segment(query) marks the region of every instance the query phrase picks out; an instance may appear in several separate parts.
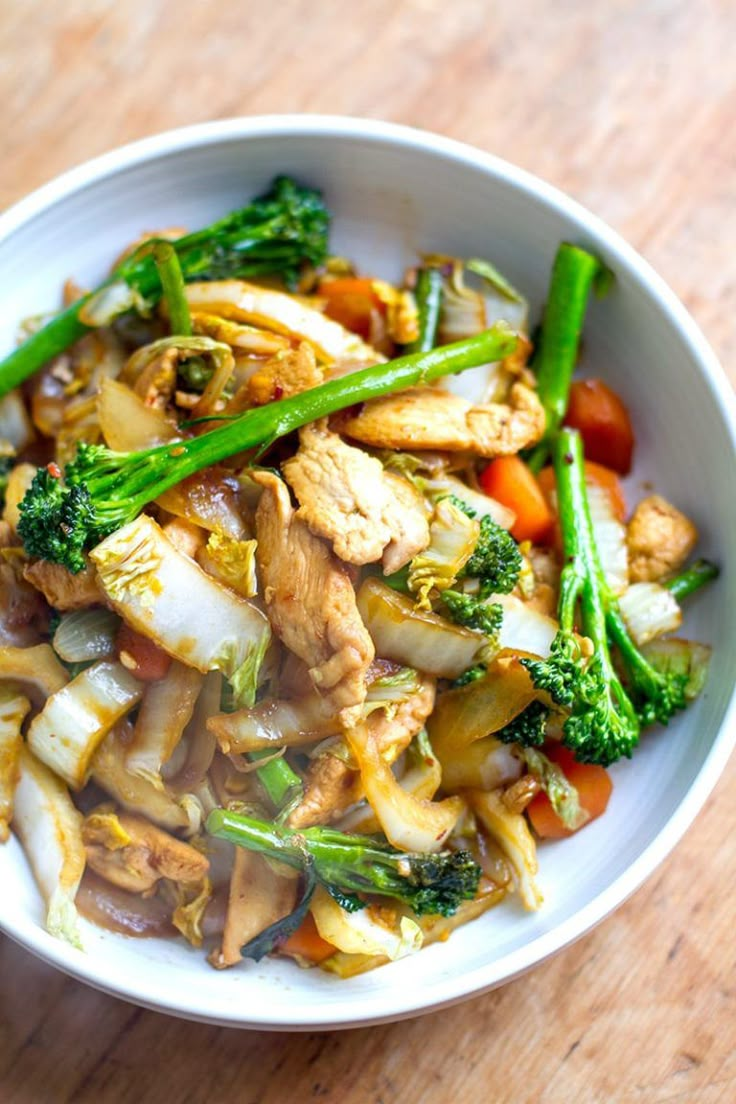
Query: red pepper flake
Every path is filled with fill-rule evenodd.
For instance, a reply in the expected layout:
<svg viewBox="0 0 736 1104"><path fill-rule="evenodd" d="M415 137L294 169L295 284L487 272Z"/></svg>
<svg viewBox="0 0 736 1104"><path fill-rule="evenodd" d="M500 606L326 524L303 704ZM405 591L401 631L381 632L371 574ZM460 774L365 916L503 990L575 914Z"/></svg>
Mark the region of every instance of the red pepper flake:
<svg viewBox="0 0 736 1104"><path fill-rule="evenodd" d="M178 446L171 449L169 454L171 458L175 458L180 456L184 454L186 450L184 446Z"/></svg>
<svg viewBox="0 0 736 1104"><path fill-rule="evenodd" d="M275 402L283 398L284 390L283 386L277 382L273 388L273 398Z"/></svg>
<svg viewBox="0 0 736 1104"><path fill-rule="evenodd" d="M61 479L62 475L61 469L57 463L52 461L47 466L47 471L53 478L57 479Z"/></svg>

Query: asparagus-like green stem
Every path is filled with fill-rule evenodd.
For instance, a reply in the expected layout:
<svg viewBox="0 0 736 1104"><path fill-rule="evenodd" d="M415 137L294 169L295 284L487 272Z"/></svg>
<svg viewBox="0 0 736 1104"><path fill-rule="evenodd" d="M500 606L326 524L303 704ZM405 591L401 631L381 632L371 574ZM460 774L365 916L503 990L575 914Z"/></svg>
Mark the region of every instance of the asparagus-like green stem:
<svg viewBox="0 0 736 1104"><path fill-rule="evenodd" d="M190 336L192 332L191 316L185 292L185 285L180 262L176 251L170 242L160 241L154 246L153 254L168 309L171 334L179 336Z"/></svg>
<svg viewBox="0 0 736 1104"><path fill-rule="evenodd" d="M677 575L662 583L670 591L678 602L687 597L709 582L717 578L719 574L719 568L711 562L701 558L696 561Z"/></svg>
<svg viewBox="0 0 736 1104"><path fill-rule="evenodd" d="M419 316L419 336L415 341L406 346L407 353L428 352L434 348L435 344L441 309L443 284L442 275L439 269L435 267L423 267L418 270L415 294Z"/></svg>
<svg viewBox="0 0 736 1104"><path fill-rule="evenodd" d="M562 423L566 412L572 375L575 368L589 294L594 281L602 270L601 262L589 252L567 243L562 243L558 249L553 266L538 348L534 361L538 382L538 394L546 413L546 429L542 440L531 453L529 464L535 473L539 472L549 458L553 440Z"/></svg>
<svg viewBox="0 0 736 1104"><path fill-rule="evenodd" d="M250 753L248 757L251 761L257 761L263 758L269 758L267 762L257 769L257 775L268 797L276 809L282 812L288 812L300 798L303 792L302 780L289 764L283 756L274 757L270 748L262 751Z"/></svg>

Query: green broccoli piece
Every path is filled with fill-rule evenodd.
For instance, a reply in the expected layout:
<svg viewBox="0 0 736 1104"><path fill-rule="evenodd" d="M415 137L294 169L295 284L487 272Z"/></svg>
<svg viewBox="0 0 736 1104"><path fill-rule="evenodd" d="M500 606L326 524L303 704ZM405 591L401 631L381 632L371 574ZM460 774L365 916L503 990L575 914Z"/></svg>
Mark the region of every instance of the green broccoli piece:
<svg viewBox="0 0 736 1104"><path fill-rule="evenodd" d="M533 701L516 717L508 724L494 734L500 741L507 743L517 743L525 747L539 747L545 742L546 726L550 711L541 702Z"/></svg>
<svg viewBox="0 0 736 1104"><path fill-rule="evenodd" d="M254 278L279 275L292 287L304 264L320 265L326 257L329 215L318 192L301 186L288 177L280 176L275 179L268 193L206 228L179 238L173 243L185 282L238 278ZM151 251L151 242L123 261L107 282L60 313L0 362L0 396L17 386L55 356L62 352L92 328L92 317L96 325L109 324L117 317L133 308L144 314L153 309L164 293L160 274Z"/></svg>
<svg viewBox="0 0 736 1104"><path fill-rule="evenodd" d="M355 908L352 896L357 893L372 894L394 898L409 906L417 914L452 915L463 901L473 899L477 891L481 871L468 852L407 853L396 850L369 837L345 834L328 827L319 826L294 830L225 809L214 809L207 818L206 827L210 834L260 853L272 859L302 870L311 865L318 881L339 900L347 898Z"/></svg>
<svg viewBox="0 0 736 1104"><path fill-rule="evenodd" d="M469 684L480 678L484 677L487 672L487 667L483 664L477 664L468 668L450 684L450 689L460 688Z"/></svg>
<svg viewBox="0 0 736 1104"><path fill-rule="evenodd" d="M301 426L357 403L502 358L516 347L517 337L503 322L482 333L432 352L414 354L331 380L308 391L247 411L208 433L134 453L118 453L98 444L80 443L74 460L66 467L64 482L56 464L40 470L20 505L19 533L28 553L59 563L76 573L84 568L84 551L136 517L146 505L170 487L198 471L248 449L262 449Z"/></svg>
<svg viewBox="0 0 736 1104"><path fill-rule="evenodd" d="M517 545L510 533L487 515L480 519L480 534L473 553L465 566L464 574L469 577L478 579L480 583L480 597L484 598L491 594L502 594L511 592L516 585L523 563L521 554Z"/></svg>
<svg viewBox="0 0 736 1104"><path fill-rule="evenodd" d="M16 461L16 457L9 455L0 455L0 508L4 505L8 481L10 473Z"/></svg>
<svg viewBox="0 0 736 1104"><path fill-rule="evenodd" d="M565 561L560 580L559 627L548 660L521 660L538 688L547 691L555 702L569 712L563 726L563 739L579 760L607 766L623 756L630 757L638 742L642 725L658 721L665 724L675 712L686 707L684 676L659 672L649 663L631 639L601 567L591 521L584 475L582 440L578 431L563 427L555 441L553 454ZM592 642L593 655L588 659L575 632L578 604L580 632ZM628 691L620 679L611 656L614 645L627 681Z"/></svg>
<svg viewBox="0 0 736 1104"><path fill-rule="evenodd" d="M488 603L474 596L449 589L442 592L442 600L452 620L456 623L468 628L481 631L492 641L497 640L503 620L503 608L497 603Z"/></svg>

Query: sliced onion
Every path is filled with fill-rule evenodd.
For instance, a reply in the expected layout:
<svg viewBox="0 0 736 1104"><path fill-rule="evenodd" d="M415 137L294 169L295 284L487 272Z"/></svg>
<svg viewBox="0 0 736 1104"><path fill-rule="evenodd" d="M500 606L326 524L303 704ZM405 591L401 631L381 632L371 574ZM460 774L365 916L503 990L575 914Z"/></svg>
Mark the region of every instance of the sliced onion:
<svg viewBox="0 0 736 1104"><path fill-rule="evenodd" d="M29 648L6 646L0 648L0 680L12 680L27 684L36 691L36 698L41 696L44 700L58 691L68 683L70 677L49 644L40 644Z"/></svg>
<svg viewBox="0 0 736 1104"><path fill-rule="evenodd" d="M641 646L668 632L674 631L680 627L682 620L682 612L676 600L668 589L655 582L639 582L631 585L619 598L619 608L631 635L637 645Z"/></svg>
<svg viewBox="0 0 736 1104"><path fill-rule="evenodd" d="M71 611L63 616L53 638L53 647L56 652L65 662L74 663L91 661L113 655L115 651L115 638L120 625L120 619L114 612L98 607Z"/></svg>
<svg viewBox="0 0 736 1104"><path fill-rule="evenodd" d="M293 701L271 700L262 702L253 708L239 710L232 713L219 713L208 720L207 727L216 737L220 748L224 753L257 751L270 748L297 747L313 743L317 740L337 734L341 728L332 703L316 693L311 693Z"/></svg>
<svg viewBox="0 0 736 1104"><path fill-rule="evenodd" d="M133 739L126 756L126 764L131 773L147 779L158 788L162 788L161 769L171 758L191 717L202 686L203 677L201 673L178 662L173 662L164 678L148 685L135 725Z"/></svg>
<svg viewBox="0 0 736 1104"><path fill-rule="evenodd" d="M76 896L76 903L79 914L98 926L110 931L137 938L154 937L168 937L176 934L171 919L171 903L162 894L142 895L128 892L106 881L90 870L86 870Z"/></svg>
<svg viewBox="0 0 736 1104"><path fill-rule="evenodd" d="M360 770L362 784L368 801L373 809L386 837L394 846L407 851L432 852L441 849L463 810L463 801L458 797L449 797L438 803L419 800L402 790L391 769L382 756L368 725L360 725L346 731L347 738Z"/></svg>
<svg viewBox="0 0 736 1104"><path fill-rule="evenodd" d="M156 501L159 506L175 516L183 518L211 532L220 533L233 540L243 540L249 536L240 507L240 487L234 477L223 470L213 466L184 480L160 495Z"/></svg>
<svg viewBox="0 0 736 1104"><path fill-rule="evenodd" d="M183 791L194 790L204 783L216 749L215 735L207 728L207 720L220 710L222 691L222 675L217 671L206 674L190 721L186 729L183 744L186 750L183 760L174 773L164 769L162 773L169 788L174 791ZM167 766L172 767L173 759Z"/></svg>
<svg viewBox="0 0 736 1104"><path fill-rule="evenodd" d="M132 726L124 722L109 733L97 750L92 762L92 779L107 793L127 809L143 814L155 823L172 830L196 827L196 821L201 819L201 805L198 815L192 814L192 804L196 799L189 794L175 796L165 789L158 789L149 781L133 775L126 769L125 760L127 745L132 737Z"/></svg>
<svg viewBox="0 0 736 1104"><path fill-rule="evenodd" d="M5 502L2 515L4 519L16 532L20 518L19 506L34 479L37 469L34 464L26 463L20 463L13 467L9 473L5 496Z"/></svg>
<svg viewBox="0 0 736 1104"><path fill-rule="evenodd" d="M28 446L35 438L35 432L21 393L18 389L9 392L0 399L0 440L9 443L15 452L20 452Z"/></svg>
<svg viewBox="0 0 736 1104"><path fill-rule="evenodd" d="M519 760L513 753L510 746L489 735L452 754L447 755L442 761L442 779L444 790L453 791L467 788L489 790L515 782L521 775L522 766Z"/></svg>
<svg viewBox="0 0 736 1104"><path fill-rule="evenodd" d="M483 635L454 624L433 613L415 609L410 599L394 591L375 577L368 577L358 592L358 608L363 621L373 640L378 655L439 677L455 678L472 665L478 652L485 646L486 641Z"/></svg>
<svg viewBox="0 0 736 1104"><path fill-rule="evenodd" d="M175 422L162 411L149 406L124 383L105 377L101 382L97 402L99 424L104 438L109 448L121 452L143 450L175 439L179 436Z"/></svg>
<svg viewBox="0 0 736 1104"><path fill-rule="evenodd" d="M80 789L87 780L93 755L101 741L117 721L141 699L144 687L121 663L102 660L85 670L46 701L43 710L32 720L28 733L28 743L33 753L71 786Z"/></svg>

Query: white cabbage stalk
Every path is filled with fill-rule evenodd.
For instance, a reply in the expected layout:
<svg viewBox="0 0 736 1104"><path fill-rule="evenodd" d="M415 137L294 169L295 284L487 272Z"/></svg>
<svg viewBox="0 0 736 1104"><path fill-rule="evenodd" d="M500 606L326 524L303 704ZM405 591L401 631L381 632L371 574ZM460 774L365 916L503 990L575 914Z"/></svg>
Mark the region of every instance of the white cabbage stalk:
<svg viewBox="0 0 736 1104"><path fill-rule="evenodd" d="M516 521L516 515L513 510L482 492L474 489L453 475L442 475L435 478L415 477L415 484L434 502L444 496L453 495L462 501L475 512L475 516L479 519L485 516L489 516L505 529L510 530Z"/></svg>
<svg viewBox="0 0 736 1104"><path fill-rule="evenodd" d="M10 686L1 686L0 691L0 843L5 842L9 835L9 827L13 814L14 795L18 779L20 755L23 743L21 731L22 724L30 708L30 702Z"/></svg>
<svg viewBox="0 0 736 1104"><path fill-rule="evenodd" d="M669 590L656 582L638 582L632 584L619 598L619 608L631 635L637 645L641 646L660 636L678 629L682 621L682 612L676 600Z"/></svg>
<svg viewBox="0 0 736 1104"><path fill-rule="evenodd" d="M257 540L239 540L219 532L213 532L209 534L206 546L197 554L197 561L204 570L244 598L253 598L257 593L256 556Z"/></svg>
<svg viewBox="0 0 736 1104"><path fill-rule="evenodd" d="M81 834L82 816L74 806L63 782L23 746L20 753L20 774L15 796L13 827L19 837L47 907L46 922L47 931L81 949L78 927L78 916L74 901L85 866L86 856Z"/></svg>
<svg viewBox="0 0 736 1104"><path fill-rule="evenodd" d="M474 551L480 532L479 522L469 517L448 499L442 499L437 503L430 527L430 544L412 559L409 569L408 580L409 591L417 595L416 604L418 609L431 610L430 593L434 591L440 592L452 586Z"/></svg>
<svg viewBox="0 0 736 1104"><path fill-rule="evenodd" d="M114 612L100 607L94 607L71 611L63 615L53 637L53 646L56 653L67 663L87 662L113 655L116 649L115 643L116 635L120 626L120 620Z"/></svg>
<svg viewBox="0 0 736 1104"><path fill-rule="evenodd" d="M442 768L432 748L425 728L414 739L405 754L404 769L398 780L400 788L417 800L426 801L432 800L438 791L443 780ZM367 835L377 834L382 829L371 807L366 802L362 801L340 820L339 827L341 831Z"/></svg>
<svg viewBox="0 0 736 1104"><path fill-rule="evenodd" d="M0 399L0 440L7 442L16 453L22 451L35 439L36 435L28 411L19 388L9 392Z"/></svg>
<svg viewBox="0 0 736 1104"><path fill-rule="evenodd" d="M390 925L384 920L385 910L378 912L368 907L350 913L343 909L322 886L318 886L310 904L310 909L320 936L344 953L384 956L392 962L420 950L423 940L422 932L417 923L409 917L394 914L394 922Z"/></svg>
<svg viewBox="0 0 736 1104"><path fill-rule="evenodd" d="M487 639L481 634L450 622L434 613L415 609L411 599L393 590L375 577L368 577L358 591L358 608L362 619L373 641L378 655L438 677L455 678L474 663L477 655L487 645Z"/></svg>
<svg viewBox="0 0 736 1104"><path fill-rule="evenodd" d="M491 837L498 845L512 867L516 884L524 907L531 911L539 909L544 901L536 883L538 868L535 842L523 815L511 812L505 805L498 790L487 792L469 790L466 795L471 807Z"/></svg>
<svg viewBox="0 0 736 1104"><path fill-rule="evenodd" d="M293 339L306 341L326 364L343 360L366 365L375 364L385 359L359 337L294 296L231 278L223 281L195 282L187 284L185 291L190 308L194 311L204 311L237 321L241 321L286 335Z"/></svg>
<svg viewBox="0 0 736 1104"><path fill-rule="evenodd" d="M489 735L474 742L446 757L442 764L442 778L445 789L452 792L461 789L479 789L487 791L510 784L518 779L522 772L522 765L513 753L510 746Z"/></svg>
<svg viewBox="0 0 736 1104"><path fill-rule="evenodd" d="M463 799L454 796L437 803L417 799L403 790L382 755L368 725L360 725L346 731L347 739L359 768L364 791L385 836L393 846L406 851L430 852L439 851L452 831L464 808Z"/></svg>
<svg viewBox="0 0 736 1104"><path fill-rule="evenodd" d="M549 656L552 642L558 630L558 622L552 618L531 607L513 595L495 595L489 601L501 605L503 612L503 618L498 638L499 647L516 652L528 652L544 658Z"/></svg>
<svg viewBox="0 0 736 1104"><path fill-rule="evenodd" d="M20 518L19 505L30 487L38 468L32 463L21 463L13 467L9 473L5 495L5 501L2 514L3 519L16 532Z"/></svg>
<svg viewBox="0 0 736 1104"><path fill-rule="evenodd" d="M189 794L173 796L167 789L158 789L148 780L133 775L127 770L125 759L128 741L120 740L121 733L129 735L130 727L126 722L122 728L113 729L102 742L92 760L92 780L125 808L144 815L157 824L171 830L190 828L201 818L201 807L198 814L193 815L192 804L195 799Z"/></svg>
<svg viewBox="0 0 736 1104"><path fill-rule="evenodd" d="M172 441L180 436L176 425L172 418L161 410L147 405L144 400L123 383L106 377L102 379L97 399L98 420L105 441L109 448L121 452L141 450Z"/></svg>
<svg viewBox="0 0 736 1104"><path fill-rule="evenodd" d="M132 627L155 642L172 656L204 673L218 669L231 681L237 699L244 704L253 704L261 664L271 638L269 623L264 614L254 606L214 580L187 556L177 550L158 525L150 517L142 516L109 536L92 550L90 557L97 567L100 584L114 607Z"/></svg>
<svg viewBox="0 0 736 1104"><path fill-rule="evenodd" d="M42 710L32 721L28 731L28 742L32 752L72 787L79 790L87 781L92 757L105 735L142 697L144 686L120 662L103 660L89 667L47 700Z"/></svg>
<svg viewBox="0 0 736 1104"><path fill-rule="evenodd" d="M591 518L600 562L606 579L614 594L621 595L627 588L629 579L628 556L625 525L616 518L609 491L587 479L586 484Z"/></svg>
<svg viewBox="0 0 736 1104"><path fill-rule="evenodd" d="M68 673L57 657L49 644L41 644L27 648L5 646L0 649L0 680L10 680L28 684L36 689L44 699L58 691L68 683L69 679Z"/></svg>
<svg viewBox="0 0 736 1104"><path fill-rule="evenodd" d="M148 686L135 724L133 740L126 755L126 764L131 773L147 779L158 788L162 788L161 767L170 760L192 716L204 677L200 672L174 661L164 677Z"/></svg>

